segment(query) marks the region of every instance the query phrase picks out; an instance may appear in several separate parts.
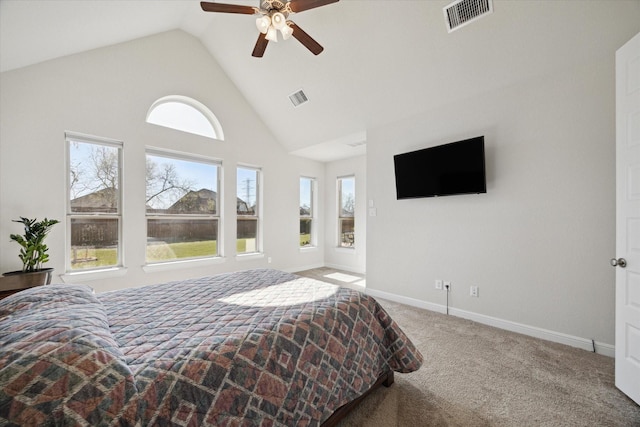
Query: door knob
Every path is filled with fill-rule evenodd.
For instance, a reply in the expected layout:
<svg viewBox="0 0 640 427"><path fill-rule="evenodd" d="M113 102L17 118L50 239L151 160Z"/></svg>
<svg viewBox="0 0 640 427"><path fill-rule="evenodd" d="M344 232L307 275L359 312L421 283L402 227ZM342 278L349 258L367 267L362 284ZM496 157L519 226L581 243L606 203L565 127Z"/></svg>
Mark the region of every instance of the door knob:
<svg viewBox="0 0 640 427"><path fill-rule="evenodd" d="M614 267L618 266L622 268L625 268L627 264L626 260L623 258L617 258L619 259L612 258L610 261L611 265Z"/></svg>

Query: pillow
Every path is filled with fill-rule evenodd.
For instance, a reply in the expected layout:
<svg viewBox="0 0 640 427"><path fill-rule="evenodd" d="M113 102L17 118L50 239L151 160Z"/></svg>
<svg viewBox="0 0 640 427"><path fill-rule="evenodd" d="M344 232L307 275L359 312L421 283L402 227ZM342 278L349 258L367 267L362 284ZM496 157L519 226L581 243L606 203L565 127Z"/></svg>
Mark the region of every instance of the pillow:
<svg viewBox="0 0 640 427"><path fill-rule="evenodd" d="M110 332L106 311L89 286L80 285L49 285L21 291L0 301L0 424L35 425L73 425L84 419L87 425L118 424L135 424L135 400L136 390L133 376L116 341Z"/></svg>
<svg viewBox="0 0 640 427"><path fill-rule="evenodd" d="M19 310L39 310L45 308L60 307L64 307L98 301L94 294L91 287L84 285L74 285L54 284L29 288L11 295L1 300L0 301L0 319L5 316Z"/></svg>

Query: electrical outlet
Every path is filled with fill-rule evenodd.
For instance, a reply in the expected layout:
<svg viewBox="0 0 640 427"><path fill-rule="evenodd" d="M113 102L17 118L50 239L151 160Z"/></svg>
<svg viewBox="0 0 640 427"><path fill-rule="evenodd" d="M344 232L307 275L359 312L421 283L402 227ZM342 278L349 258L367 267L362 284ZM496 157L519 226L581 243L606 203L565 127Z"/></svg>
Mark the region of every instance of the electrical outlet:
<svg viewBox="0 0 640 427"><path fill-rule="evenodd" d="M435 280L435 289L440 290L444 289L443 288L443 281L441 280Z"/></svg>
<svg viewBox="0 0 640 427"><path fill-rule="evenodd" d="M451 291L451 282L449 281L444 281L444 285L445 289L449 292Z"/></svg>
<svg viewBox="0 0 640 427"><path fill-rule="evenodd" d="M479 295L479 291L478 286L471 286L470 289L470 296L474 297L478 297Z"/></svg>

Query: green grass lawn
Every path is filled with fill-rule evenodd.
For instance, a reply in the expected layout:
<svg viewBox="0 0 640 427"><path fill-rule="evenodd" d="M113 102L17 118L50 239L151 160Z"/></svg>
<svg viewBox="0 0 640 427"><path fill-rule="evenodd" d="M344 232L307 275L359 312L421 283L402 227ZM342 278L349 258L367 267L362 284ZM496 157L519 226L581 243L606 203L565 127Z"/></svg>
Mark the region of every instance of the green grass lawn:
<svg viewBox="0 0 640 427"><path fill-rule="evenodd" d="M115 248L105 248L101 249L87 248L80 248L71 252L71 259L77 261L72 263L72 269L81 269L111 266L117 265L117 253Z"/></svg>
<svg viewBox="0 0 640 427"><path fill-rule="evenodd" d="M146 261L151 263L156 262L169 261L179 259L196 258L210 256L217 254L217 241L212 240L210 241L184 242L174 243L165 243L150 245L146 247Z"/></svg>
<svg viewBox="0 0 640 427"><path fill-rule="evenodd" d="M217 253L217 240L206 241L171 243L160 243L147 246L146 251L146 261L150 263L211 256ZM82 248L71 251L71 259L76 260L72 264L72 270L116 266L117 264L117 256L115 248L104 248L100 249L90 248ZM237 239L236 246L237 253L246 253L248 241L255 247L255 239ZM309 246L311 238L310 234L300 234L300 246Z"/></svg>

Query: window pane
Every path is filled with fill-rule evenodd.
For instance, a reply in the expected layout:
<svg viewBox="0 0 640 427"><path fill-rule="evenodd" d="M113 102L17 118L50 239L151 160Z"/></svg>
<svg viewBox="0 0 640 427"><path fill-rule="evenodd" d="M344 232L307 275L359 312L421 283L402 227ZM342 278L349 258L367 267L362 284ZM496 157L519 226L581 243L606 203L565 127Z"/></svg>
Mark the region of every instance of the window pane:
<svg viewBox="0 0 640 427"><path fill-rule="evenodd" d="M300 218L300 246L302 247L307 246L311 246L312 242L311 243L312 235L312 219L306 218Z"/></svg>
<svg viewBox="0 0 640 427"><path fill-rule="evenodd" d="M121 174L122 142L96 137L65 133L68 150L68 210L67 246L68 260L67 271L107 268L121 266L123 262L120 239L121 231Z"/></svg>
<svg viewBox="0 0 640 427"><path fill-rule="evenodd" d="M118 219L115 218L103 219L70 218L71 241L70 256L72 270L103 267L117 266L119 257L118 254Z"/></svg>
<svg viewBox="0 0 640 427"><path fill-rule="evenodd" d="M300 178L300 216L312 216L312 197L313 195L312 190L313 180L309 178Z"/></svg>
<svg viewBox="0 0 640 427"><path fill-rule="evenodd" d="M218 213L219 199L218 188L219 164L201 160L155 152L146 154L146 197L147 231L146 262L151 263L196 258L218 256L218 238L219 222Z"/></svg>
<svg viewBox="0 0 640 427"><path fill-rule="evenodd" d="M238 167L237 172L237 235L236 250L238 254L258 252L260 250L258 240L259 232L258 228L259 202L258 197L259 191L258 187L259 183L259 170L257 169Z"/></svg>
<svg viewBox="0 0 640 427"><path fill-rule="evenodd" d="M71 213L117 213L119 197L119 147L109 146L70 140L69 147L69 161L70 169L69 192Z"/></svg>
<svg viewBox="0 0 640 427"><path fill-rule="evenodd" d="M355 209L355 178L340 178L341 185L340 186L340 217L353 217Z"/></svg>
<svg viewBox="0 0 640 427"><path fill-rule="evenodd" d="M192 106L181 102L165 102L155 106L147 118L147 122L166 127L215 139L217 136L212 124L209 120L203 113Z"/></svg>
<svg viewBox="0 0 640 427"><path fill-rule="evenodd" d="M258 170L243 168L238 168L237 177L237 215L257 215L257 188Z"/></svg>
<svg viewBox="0 0 640 427"><path fill-rule="evenodd" d="M354 245L355 236L354 219L352 218L339 219L340 232L340 247L353 247Z"/></svg>
<svg viewBox="0 0 640 427"><path fill-rule="evenodd" d="M314 244L313 227L314 205L313 207L314 194L313 196L315 181L313 178L301 177L300 182L299 215L300 213L300 235L299 242L301 247L311 246Z"/></svg>
<svg viewBox="0 0 640 427"><path fill-rule="evenodd" d="M146 165L146 214L197 214L216 215L218 208L218 165L189 160L172 158L156 155L147 154Z"/></svg>
<svg viewBox="0 0 640 427"><path fill-rule="evenodd" d="M153 124L170 128L177 130L220 140L224 140L224 135L222 127L215 115L207 106L192 98L180 95L170 95L161 98L155 101L148 112L146 121Z"/></svg>
<svg viewBox="0 0 640 427"><path fill-rule="evenodd" d="M344 178L339 178L339 200L338 227L339 247L354 247L355 241L355 226L354 222L355 204L355 177L348 177Z"/></svg>
<svg viewBox="0 0 640 427"><path fill-rule="evenodd" d="M218 219L179 219L168 218L164 219L147 219L147 237L146 262L161 262L188 258L209 257L217 255Z"/></svg>
<svg viewBox="0 0 640 427"><path fill-rule="evenodd" d="M238 218L237 225L237 253L250 253L258 251L257 244L257 226L258 222L257 219L249 218Z"/></svg>

